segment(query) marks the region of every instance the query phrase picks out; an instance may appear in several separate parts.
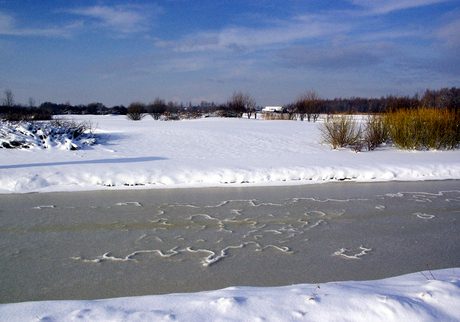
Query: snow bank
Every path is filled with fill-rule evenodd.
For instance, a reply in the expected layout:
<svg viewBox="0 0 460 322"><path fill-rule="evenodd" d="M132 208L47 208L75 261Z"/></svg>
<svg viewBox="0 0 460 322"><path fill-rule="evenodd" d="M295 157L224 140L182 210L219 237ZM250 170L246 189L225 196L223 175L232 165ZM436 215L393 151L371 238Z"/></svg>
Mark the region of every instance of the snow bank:
<svg viewBox="0 0 460 322"><path fill-rule="evenodd" d="M460 283L457 275L459 269L445 269L436 271L416 273L382 280L359 282L354 281L320 284L305 284L271 288L249 287L233 287L220 290L196 293L160 295L87 301L60 301L30 302L0 305L0 319L6 321L163 321L336 321L340 320L361 321L460 321Z"/></svg>
<svg viewBox="0 0 460 322"><path fill-rule="evenodd" d="M362 181L417 180L460 179L460 151L433 151L415 152L401 151L391 147L383 147L371 152L354 153L349 149L333 150L328 146L320 144L321 136L316 124L307 122L211 118L183 121L156 121L149 117L137 122L127 120L124 116L92 116L73 117L76 122L89 121L97 127L99 133L104 134L105 140L94 146L85 146L75 151L33 148L21 150L0 149L0 193L12 193L58 191L102 189L125 189L129 187L161 188L186 187L204 187L226 185L245 185L304 184L345 180Z"/></svg>
<svg viewBox="0 0 460 322"><path fill-rule="evenodd" d="M73 150L80 149L85 145L92 145L96 143L96 139L91 132L90 124L82 123L78 124L72 121L55 119L50 122L46 121L28 122L22 123L0 122L0 148L16 148L29 149L33 147L46 149L51 148L55 148L67 150Z"/></svg>

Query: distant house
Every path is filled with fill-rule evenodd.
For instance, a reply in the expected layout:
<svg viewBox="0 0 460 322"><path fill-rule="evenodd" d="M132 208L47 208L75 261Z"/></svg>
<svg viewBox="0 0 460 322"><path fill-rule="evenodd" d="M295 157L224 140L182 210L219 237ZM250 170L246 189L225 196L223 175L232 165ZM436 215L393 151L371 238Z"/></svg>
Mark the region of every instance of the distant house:
<svg viewBox="0 0 460 322"><path fill-rule="evenodd" d="M267 106L261 110L263 111L261 112L282 112L283 108L282 106Z"/></svg>

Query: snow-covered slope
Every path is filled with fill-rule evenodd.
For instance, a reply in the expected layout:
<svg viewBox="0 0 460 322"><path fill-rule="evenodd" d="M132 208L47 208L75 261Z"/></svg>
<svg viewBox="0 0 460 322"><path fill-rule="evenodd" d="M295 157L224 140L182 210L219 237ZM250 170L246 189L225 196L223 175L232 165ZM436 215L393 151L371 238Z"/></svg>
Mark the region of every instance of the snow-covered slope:
<svg viewBox="0 0 460 322"><path fill-rule="evenodd" d="M460 151L423 151L411 152L398 150L392 147L383 147L371 152L354 153L349 149L333 150L328 146L320 144L321 136L316 123L293 121L276 121L212 118L182 121L155 121L149 116L138 122L128 120L123 116L91 116L73 116L74 121L90 121L103 136L98 145L86 146L74 151L54 148L8 149L0 149L0 193L58 191L125 188L132 186L149 188L198 187L224 185L243 185L299 184L316 183L341 180L371 181L404 180L460 179Z"/></svg>

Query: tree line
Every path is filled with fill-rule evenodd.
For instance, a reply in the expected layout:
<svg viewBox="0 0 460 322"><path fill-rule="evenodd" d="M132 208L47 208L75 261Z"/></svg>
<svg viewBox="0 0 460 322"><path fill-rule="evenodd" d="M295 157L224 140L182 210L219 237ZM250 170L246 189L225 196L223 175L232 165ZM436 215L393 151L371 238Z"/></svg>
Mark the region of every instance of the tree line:
<svg viewBox="0 0 460 322"><path fill-rule="evenodd" d="M157 97L151 103L135 102L126 107L122 105L107 107L103 104L98 102L76 105L72 105L68 102L64 104L45 102L37 106L34 99L30 98L27 104L20 104L15 102L13 92L7 88L1 101L0 110L0 119L13 121L28 120L44 120L51 119L53 115L76 114L88 114L101 115L108 114L127 115L132 119L141 118L148 113L155 119L163 118L168 119L190 118L201 117L207 114L213 114L224 117L241 117L245 115L250 118L262 110L256 103L249 93L235 92L226 102L218 104L204 101L197 105L169 102ZM354 114L358 113L369 114L380 114L392 111L425 108L443 109L458 112L460 108L460 88L453 87L436 90L427 89L423 94L416 94L412 96L406 96L390 95L378 98L364 98L360 97L325 99L321 98L316 92L312 91L305 92L292 102L284 105L279 113L287 113L290 118L311 121L316 121L320 114Z"/></svg>

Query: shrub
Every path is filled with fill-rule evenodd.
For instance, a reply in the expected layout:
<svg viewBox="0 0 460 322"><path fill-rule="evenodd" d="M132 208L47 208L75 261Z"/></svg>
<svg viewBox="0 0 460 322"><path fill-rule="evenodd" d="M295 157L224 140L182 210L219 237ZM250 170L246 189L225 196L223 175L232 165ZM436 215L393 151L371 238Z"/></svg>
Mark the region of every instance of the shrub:
<svg viewBox="0 0 460 322"><path fill-rule="evenodd" d="M127 117L129 120L138 121L142 119L145 115L144 113L145 111L145 104L140 102L135 102L130 104L127 110Z"/></svg>
<svg viewBox="0 0 460 322"><path fill-rule="evenodd" d="M231 118L235 118L239 116L232 110L228 107L224 105L221 105L215 113L216 116L220 117Z"/></svg>
<svg viewBox="0 0 460 322"><path fill-rule="evenodd" d="M325 121L325 123L320 124L319 128L321 132L324 143L331 145L333 149L344 147L358 143L361 139L361 135L362 133L361 129L357 124L353 117L348 115L341 115L339 116L335 116Z"/></svg>
<svg viewBox="0 0 460 322"><path fill-rule="evenodd" d="M149 114L156 120L159 120L162 114L164 114L167 110L167 106L164 100L160 99L158 96L152 103L148 105L147 109Z"/></svg>
<svg viewBox="0 0 460 322"><path fill-rule="evenodd" d="M460 147L460 113L453 110L425 108L417 109L402 109L382 115L374 115L369 117L366 121L363 132L352 116L335 116L326 120L325 123L320 125L320 129L324 142L331 145L335 149L342 147L350 146L354 152L358 152L366 148L370 151L375 149L385 142L392 142L397 148L411 150L446 149L454 149Z"/></svg>
<svg viewBox="0 0 460 322"><path fill-rule="evenodd" d="M49 121L49 126L51 133L65 134L71 139L75 139L80 137L86 133L93 135L94 130L95 130L91 121L84 122L78 123L73 120L69 120L62 118L56 118Z"/></svg>
<svg viewBox="0 0 460 322"><path fill-rule="evenodd" d="M373 115L368 117L364 131L363 138L364 143L367 147L368 151L371 151L380 146L389 139L388 132L388 121L386 117L379 115Z"/></svg>
<svg viewBox="0 0 460 322"><path fill-rule="evenodd" d="M460 143L460 116L458 112L443 109L443 110L423 108L413 110L402 110L392 113L387 114L390 138L397 147L403 149L416 150L439 149L453 149L458 147Z"/></svg>

